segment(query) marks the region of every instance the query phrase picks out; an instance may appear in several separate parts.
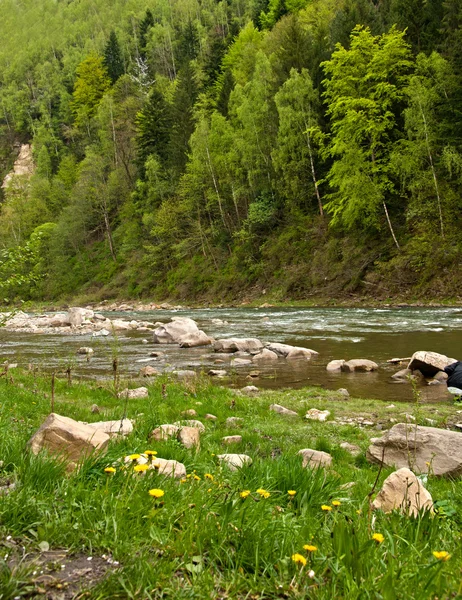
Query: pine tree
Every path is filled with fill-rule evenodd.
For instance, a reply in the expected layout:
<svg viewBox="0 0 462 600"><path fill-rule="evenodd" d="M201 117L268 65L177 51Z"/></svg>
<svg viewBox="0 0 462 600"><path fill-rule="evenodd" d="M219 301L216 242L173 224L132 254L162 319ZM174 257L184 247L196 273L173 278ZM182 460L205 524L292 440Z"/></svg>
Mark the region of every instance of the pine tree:
<svg viewBox="0 0 462 600"><path fill-rule="evenodd" d="M154 25L154 18L151 11L147 9L144 17L139 26L139 53L141 58L146 59L146 52L147 38L149 31Z"/></svg>
<svg viewBox="0 0 462 600"><path fill-rule="evenodd" d="M117 80L124 72L124 67L123 58L117 36L114 30L112 30L104 51L104 63L113 85Z"/></svg>
<svg viewBox="0 0 462 600"><path fill-rule="evenodd" d="M144 177L145 168L145 164L149 156L155 154L164 165L167 162L170 126L169 108L163 96L155 87L151 92L149 97L144 107L138 114L136 118L136 124L137 134L136 138L137 144L137 160L142 177Z"/></svg>

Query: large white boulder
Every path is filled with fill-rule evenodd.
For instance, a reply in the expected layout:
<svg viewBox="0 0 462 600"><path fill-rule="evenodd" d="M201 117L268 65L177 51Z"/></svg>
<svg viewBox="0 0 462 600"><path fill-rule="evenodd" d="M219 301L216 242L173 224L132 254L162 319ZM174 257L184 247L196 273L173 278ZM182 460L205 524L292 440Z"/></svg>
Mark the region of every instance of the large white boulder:
<svg viewBox="0 0 462 600"><path fill-rule="evenodd" d="M456 359L450 358L445 355L434 352L422 351L418 351L413 354L407 368L411 370L411 371L418 370L426 377L432 377L438 373L438 371L443 371L445 367L457 361Z"/></svg>
<svg viewBox="0 0 462 600"><path fill-rule="evenodd" d="M88 321L93 318L94 314L94 310L78 307L72 307L68 309L67 320L72 327L78 327L82 325L84 321Z"/></svg>
<svg viewBox="0 0 462 600"><path fill-rule="evenodd" d="M372 504L372 508L375 510L379 509L387 513L396 510L408 515L417 516L420 511L432 510L433 502L431 494L426 490L421 481L417 478L415 474L407 468L402 468L390 474L387 478L386 478L380 491Z"/></svg>
<svg viewBox="0 0 462 600"><path fill-rule="evenodd" d="M187 317L173 317L169 323L162 324L158 324L154 332L154 343L167 344L180 343L182 339L193 334L198 334L200 330L199 329L196 322L192 319Z"/></svg>

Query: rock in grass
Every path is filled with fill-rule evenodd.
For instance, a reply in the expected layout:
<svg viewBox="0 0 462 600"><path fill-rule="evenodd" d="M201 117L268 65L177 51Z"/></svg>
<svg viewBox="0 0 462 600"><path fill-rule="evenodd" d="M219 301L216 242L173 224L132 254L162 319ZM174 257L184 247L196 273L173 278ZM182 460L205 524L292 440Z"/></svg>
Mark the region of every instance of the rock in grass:
<svg viewBox="0 0 462 600"><path fill-rule="evenodd" d="M398 468L411 468L416 473L431 473L437 476L444 476L455 477L462 474L462 433L432 427L420 426L412 424L399 423L395 425L380 438L371 439L371 444L367 452L367 459L371 462Z"/></svg>
<svg viewBox="0 0 462 600"><path fill-rule="evenodd" d="M352 444L348 442L342 442L340 445L341 448L345 450L350 454L353 456L358 456L362 451L360 447L358 445Z"/></svg>
<svg viewBox="0 0 462 600"><path fill-rule="evenodd" d="M239 427L243 424L244 420L242 418L236 417L228 417L226 420L225 426L230 428L235 427Z"/></svg>
<svg viewBox="0 0 462 600"><path fill-rule="evenodd" d="M322 411L318 409L314 408L308 410L305 416L306 419L318 421L323 422L331 415L330 411L326 410Z"/></svg>
<svg viewBox="0 0 462 600"><path fill-rule="evenodd" d="M226 436L222 438L222 443L228 445L232 444L241 443L242 441L242 436L240 435L234 435L230 436Z"/></svg>
<svg viewBox="0 0 462 600"><path fill-rule="evenodd" d="M370 372L374 371L378 369L377 363L367 359L354 359L345 362L342 367L342 371L351 372Z"/></svg>
<svg viewBox="0 0 462 600"><path fill-rule="evenodd" d="M145 377L151 377L159 375L159 371L153 367L149 365L146 366L140 369L140 376Z"/></svg>
<svg viewBox="0 0 462 600"><path fill-rule="evenodd" d="M29 447L34 454L38 454L43 449L47 450L51 455L61 457L68 461L68 470L74 470L79 461L97 451L101 451L105 450L108 444L110 437L107 433L85 424L76 421L70 418L59 415L55 413L51 413L37 431L28 442Z"/></svg>
<svg viewBox="0 0 462 600"><path fill-rule="evenodd" d="M191 417L196 417L197 415L197 411L194 409L188 409L184 411L183 410L181 414L182 416Z"/></svg>
<svg viewBox="0 0 462 600"><path fill-rule="evenodd" d="M327 364L326 369L329 372L336 372L340 373L342 370L343 365L345 364L345 360L341 359L342 360L335 360L331 361Z"/></svg>
<svg viewBox="0 0 462 600"><path fill-rule="evenodd" d="M297 453L302 456L303 460L302 466L305 467L315 468L324 467L329 467L332 463L332 456L328 453L321 451L310 449L302 449Z"/></svg>
<svg viewBox="0 0 462 600"><path fill-rule="evenodd" d="M180 428L178 425L172 424L163 424L153 430L150 436L153 439L157 441L166 440L177 435Z"/></svg>
<svg viewBox="0 0 462 600"><path fill-rule="evenodd" d="M148 389L145 387L139 387L134 389L125 389L119 393L119 398L124 399L143 399L148 397Z"/></svg>
<svg viewBox="0 0 462 600"><path fill-rule="evenodd" d="M81 347L77 349L76 353L80 355L86 355L88 356L93 354L94 352L95 351L91 348L89 347Z"/></svg>
<svg viewBox="0 0 462 600"><path fill-rule="evenodd" d="M90 412L94 414L99 414L101 411L97 404L93 404L90 409Z"/></svg>
<svg viewBox="0 0 462 600"><path fill-rule="evenodd" d="M407 515L417 516L420 511L432 510L433 502L431 495L425 488L422 483L413 472L406 468L401 468L391 474L386 478L380 491L372 504L372 508L375 510L379 509L387 513L394 510L398 510Z"/></svg>
<svg viewBox="0 0 462 600"><path fill-rule="evenodd" d="M435 352L419 351L414 353L408 365L408 369L412 371L419 370L424 376L431 377L435 376L438 371L443 371L445 367L457 361L456 360Z"/></svg>
<svg viewBox="0 0 462 600"><path fill-rule="evenodd" d="M270 404L269 410L277 413L280 414L288 416L297 416L298 418L298 413L285 407L281 405L276 404L272 404L271 406Z"/></svg>
<svg viewBox="0 0 462 600"><path fill-rule="evenodd" d="M246 386L241 389L241 392L247 394L252 395L259 392L259 388L255 386L249 385L250 386Z"/></svg>
<svg viewBox="0 0 462 600"><path fill-rule="evenodd" d="M207 413L204 418L207 420L216 421L217 419L218 418L214 415L209 413Z"/></svg>
<svg viewBox="0 0 462 600"><path fill-rule="evenodd" d="M200 447L200 432L198 428L194 427L182 426L178 432L177 439L185 448L190 449L195 448L197 451Z"/></svg>
<svg viewBox="0 0 462 600"><path fill-rule="evenodd" d="M179 462L175 460L169 460L160 458L156 458L152 463L152 468L156 469L160 475L176 478L182 478L186 476L186 469L184 464Z"/></svg>
<svg viewBox="0 0 462 600"><path fill-rule="evenodd" d="M94 428L104 432L113 437L119 435L125 436L129 434L133 431L133 422L129 419L120 419L122 420L101 421L103 422L88 423L88 425Z"/></svg>
<svg viewBox="0 0 462 600"><path fill-rule="evenodd" d="M218 459L227 466L228 466L230 470L235 471L241 468L245 465L252 465L252 458L245 454L222 454L218 455Z"/></svg>
<svg viewBox="0 0 462 600"><path fill-rule="evenodd" d="M191 427L198 429L201 433L205 432L205 427L201 421L193 419L189 420L175 421L174 425L182 427L184 426Z"/></svg>

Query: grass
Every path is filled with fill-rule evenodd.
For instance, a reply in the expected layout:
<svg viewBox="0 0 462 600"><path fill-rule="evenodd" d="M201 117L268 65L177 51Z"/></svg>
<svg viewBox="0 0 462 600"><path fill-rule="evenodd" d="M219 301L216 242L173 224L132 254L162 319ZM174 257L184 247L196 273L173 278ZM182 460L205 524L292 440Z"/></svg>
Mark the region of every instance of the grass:
<svg viewBox="0 0 462 600"><path fill-rule="evenodd" d="M370 515L368 497L379 474L378 488L391 470L371 465L364 458L370 438L381 434L374 428L340 424L334 419L345 416L364 416L385 428L391 426L390 418L403 421L402 413L413 413L420 424L430 417L442 425L457 418L455 406L398 404L394 410L378 400L342 400L335 393L314 389L263 392L255 399L213 385L201 378L182 386L160 377L149 386L149 399L128 401L128 417L135 421L134 432L124 439L111 441L106 454L85 460L78 471L66 476L63 463L45 455L34 457L26 451L27 441L50 412L50 377L42 375L33 376L13 368L10 380L0 379L0 482L16 482L15 490L0 496L0 600L19 598L80 598L271 599L275 598L352 599L440 599L460 596L462 483L429 477L427 486L439 508L436 514L409 518L396 513ZM56 381L55 412L86 422L120 418L125 406L101 382L68 384L63 380ZM189 476L184 483L160 476L153 470L142 476L117 468L115 475L105 475L104 468L127 454L153 449L159 456L184 462ZM177 421L184 410L193 408L206 426L199 452L184 449L175 439L153 443L148 436L157 425ZM97 560L107 565L95 582L83 575L76 584L59 578L59 567L39 562L50 551L67 550L68 560ZM303 469L297 451L305 447L331 452L334 466L326 470ZM217 455L227 451L251 455L254 464L233 473L219 463ZM307 408L330 409L330 421L321 423L302 420ZM297 411L301 418L288 418L268 410L271 403L278 403ZM362 452L356 459L340 447L342 440L360 445ZM222 436L242 434L242 443L224 448ZM226 427L226 419L232 415L244 419L240 427ZM447 561L435 559L432 552L446 550L452 557ZM165 495L157 500L147 493L153 488L163 489ZM96 402L103 414L92 414L89 407ZM217 421L204 421L205 413L217 415ZM260 487L271 494L266 499L256 492ZM384 542L372 540L373 533L382 533ZM304 558L300 563L291 559L298 552ZM313 553L303 548L306 544L317 546ZM245 499L239 495L244 489L251 492ZM323 511L321 505L330 505L333 510ZM354 481L354 487L341 487Z"/></svg>

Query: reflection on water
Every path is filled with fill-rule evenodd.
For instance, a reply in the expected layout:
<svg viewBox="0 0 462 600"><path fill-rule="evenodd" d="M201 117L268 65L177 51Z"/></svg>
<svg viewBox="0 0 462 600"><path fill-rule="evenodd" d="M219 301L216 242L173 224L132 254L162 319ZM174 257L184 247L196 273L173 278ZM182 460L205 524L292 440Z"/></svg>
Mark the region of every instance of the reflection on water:
<svg viewBox="0 0 462 600"><path fill-rule="evenodd" d="M417 350L432 350L458 359L462 359L462 308L305 308L265 309L236 308L230 309L198 309L120 313L111 312L106 316L149 321L168 321L171 316L190 316L210 335L216 338L227 337L257 337L263 341L282 342L314 349L319 352L319 357L310 361L286 361L282 359L275 364L267 365L230 367L230 356L212 353L209 348L181 349L173 345L161 346L152 344L152 334L135 332L121 333L117 339L86 336L23 334L0 330L0 359L27 365L30 361L51 368L66 368L69 364L73 365L75 372L83 376L105 377L110 375L113 356L117 355L125 373L135 375L143 365L149 364L163 371L178 369L226 369L230 375L228 385L254 384L261 388L302 387L308 385L318 385L331 389L346 387L353 396L380 398L393 401L413 399L409 384L396 384L389 377L401 367L387 364L387 360L396 357L407 357ZM379 373L328 374L324 368L331 359L367 358L379 363ZM446 385L421 388L422 400L435 401L448 398ZM94 354L90 361L75 354L80 345L94 347ZM260 370L260 377L249 382L247 375L252 370ZM153 350L162 350L166 355L157 359L148 357ZM215 364L218 359L225 362Z"/></svg>

